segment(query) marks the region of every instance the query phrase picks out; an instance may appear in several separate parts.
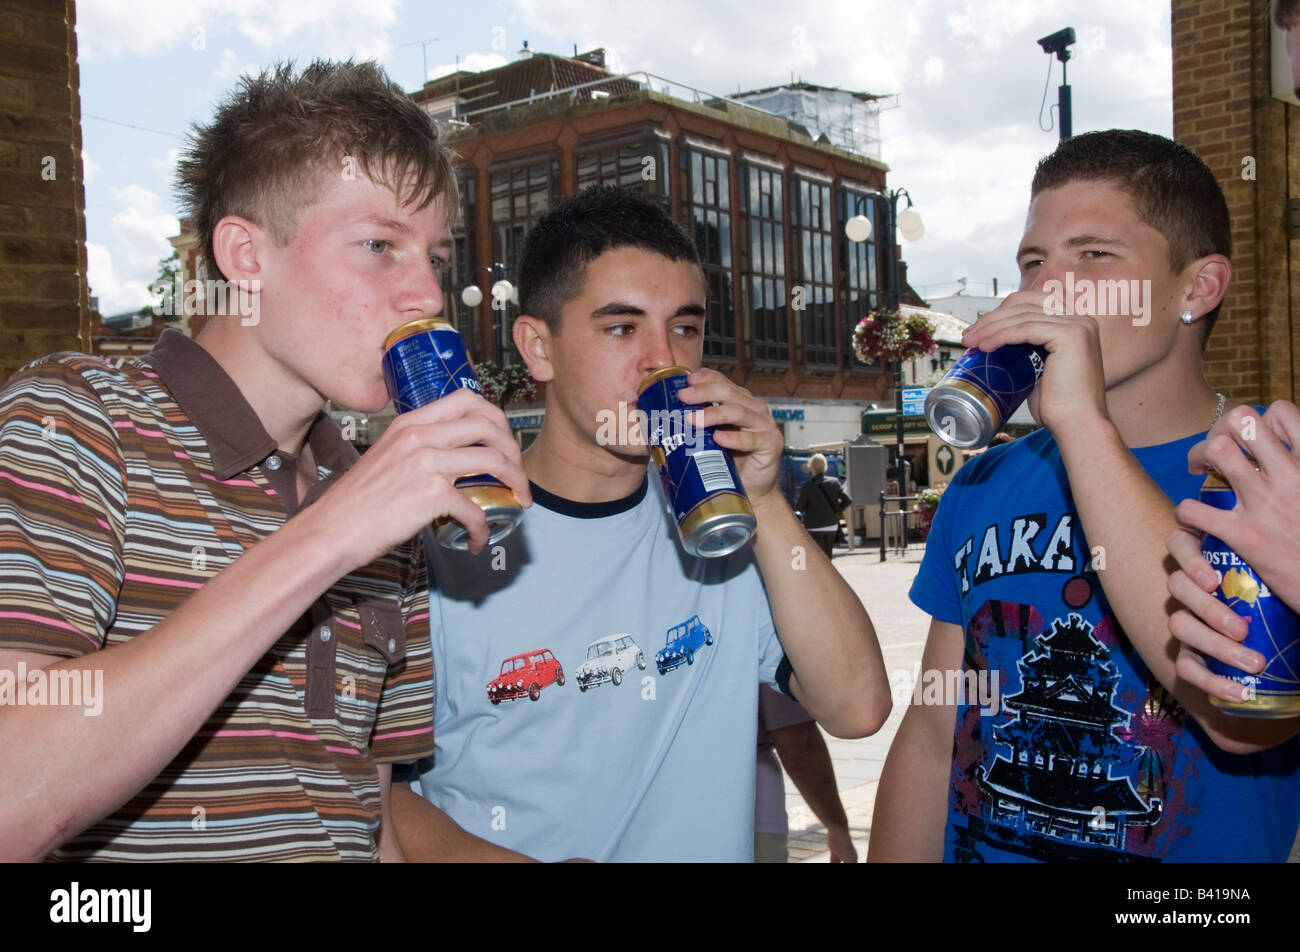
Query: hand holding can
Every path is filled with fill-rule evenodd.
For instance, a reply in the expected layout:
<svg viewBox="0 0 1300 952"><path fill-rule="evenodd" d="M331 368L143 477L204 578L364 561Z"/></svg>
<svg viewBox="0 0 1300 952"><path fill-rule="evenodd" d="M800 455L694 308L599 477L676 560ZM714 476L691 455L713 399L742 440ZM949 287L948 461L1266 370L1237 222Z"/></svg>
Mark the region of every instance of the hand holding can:
<svg viewBox="0 0 1300 952"><path fill-rule="evenodd" d="M690 555L707 558L726 556L748 543L758 523L729 452L713 439L713 428L693 426L689 415L703 406L682 401L677 394L688 386L689 368L673 365L650 374L639 384L637 407L643 416L641 424L675 517L683 547Z"/></svg>
<svg viewBox="0 0 1300 952"><path fill-rule="evenodd" d="M399 414L427 405L458 389L468 389L481 394L481 388L459 333L447 322L438 318L426 318L403 324L390 333L384 344L384 372L390 395ZM509 488L489 474L476 474L457 479L456 487L482 509L487 516L490 545L511 533L522 518L522 510ZM465 527L448 516L434 521L434 536L443 547L460 550L468 549L469 535Z"/></svg>

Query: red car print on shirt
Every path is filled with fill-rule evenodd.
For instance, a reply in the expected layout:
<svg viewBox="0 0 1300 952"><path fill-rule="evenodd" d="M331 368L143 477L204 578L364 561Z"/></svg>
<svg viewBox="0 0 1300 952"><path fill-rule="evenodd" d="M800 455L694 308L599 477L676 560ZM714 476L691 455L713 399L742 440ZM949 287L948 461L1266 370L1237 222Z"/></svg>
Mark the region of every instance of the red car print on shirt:
<svg viewBox="0 0 1300 952"><path fill-rule="evenodd" d="M565 682L564 672L559 662L548 649L539 649L520 654L507 659L502 663L499 676L487 684L486 691L491 704L497 705L504 699L517 699L526 695L534 701L539 700L541 689L553 683L562 687Z"/></svg>

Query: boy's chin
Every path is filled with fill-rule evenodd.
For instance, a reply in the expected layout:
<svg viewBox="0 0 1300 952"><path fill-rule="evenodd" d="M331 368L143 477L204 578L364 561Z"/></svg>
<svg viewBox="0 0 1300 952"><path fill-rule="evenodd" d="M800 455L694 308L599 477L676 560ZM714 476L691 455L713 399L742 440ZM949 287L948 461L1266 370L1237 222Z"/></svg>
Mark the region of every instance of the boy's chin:
<svg viewBox="0 0 1300 952"><path fill-rule="evenodd" d="M378 413L386 407L390 401L386 388L381 394L377 392L366 392L362 393L350 392L325 395L334 409L350 411L369 415Z"/></svg>

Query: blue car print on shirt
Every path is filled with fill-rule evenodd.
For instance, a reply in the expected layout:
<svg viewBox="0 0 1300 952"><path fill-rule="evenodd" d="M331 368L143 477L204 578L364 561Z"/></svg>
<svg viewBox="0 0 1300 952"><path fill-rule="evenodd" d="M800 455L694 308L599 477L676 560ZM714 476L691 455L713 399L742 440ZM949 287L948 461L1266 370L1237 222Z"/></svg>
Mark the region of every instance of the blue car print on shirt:
<svg viewBox="0 0 1300 952"><path fill-rule="evenodd" d="M684 664L693 664L695 653L704 646L713 644L713 635L699 619L697 615L693 615L688 621L670 628L667 633L667 641L665 647L656 653L656 664L661 675Z"/></svg>

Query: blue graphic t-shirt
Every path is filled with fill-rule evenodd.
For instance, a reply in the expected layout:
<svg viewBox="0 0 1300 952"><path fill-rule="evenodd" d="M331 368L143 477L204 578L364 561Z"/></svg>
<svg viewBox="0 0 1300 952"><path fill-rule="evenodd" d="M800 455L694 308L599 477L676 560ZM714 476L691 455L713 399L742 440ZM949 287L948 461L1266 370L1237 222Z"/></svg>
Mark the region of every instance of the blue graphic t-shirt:
<svg viewBox="0 0 1300 952"><path fill-rule="evenodd" d="M1097 574L1124 570L1090 548L1079 525L1061 457L1051 433L1041 430L1007 445L991 449L963 467L942 497L910 598L935 619L961 626L965 633L965 686L957 717L945 839L945 861L1090 860L1161 861L1285 861L1300 823L1300 738L1258 755L1228 755L1212 745L1195 722L1157 682L1112 616ZM1133 452L1148 474L1175 502L1196 495L1203 477L1187 473L1187 453L1202 435Z"/></svg>
<svg viewBox="0 0 1300 952"><path fill-rule="evenodd" d="M435 754L413 786L472 834L547 862L579 856L602 861L752 861L758 683L773 683L783 655L750 547L722 559L696 559L683 553L656 477L627 499L601 504L575 504L537 489L518 530L476 557L430 545L431 619L435 664Z"/></svg>

